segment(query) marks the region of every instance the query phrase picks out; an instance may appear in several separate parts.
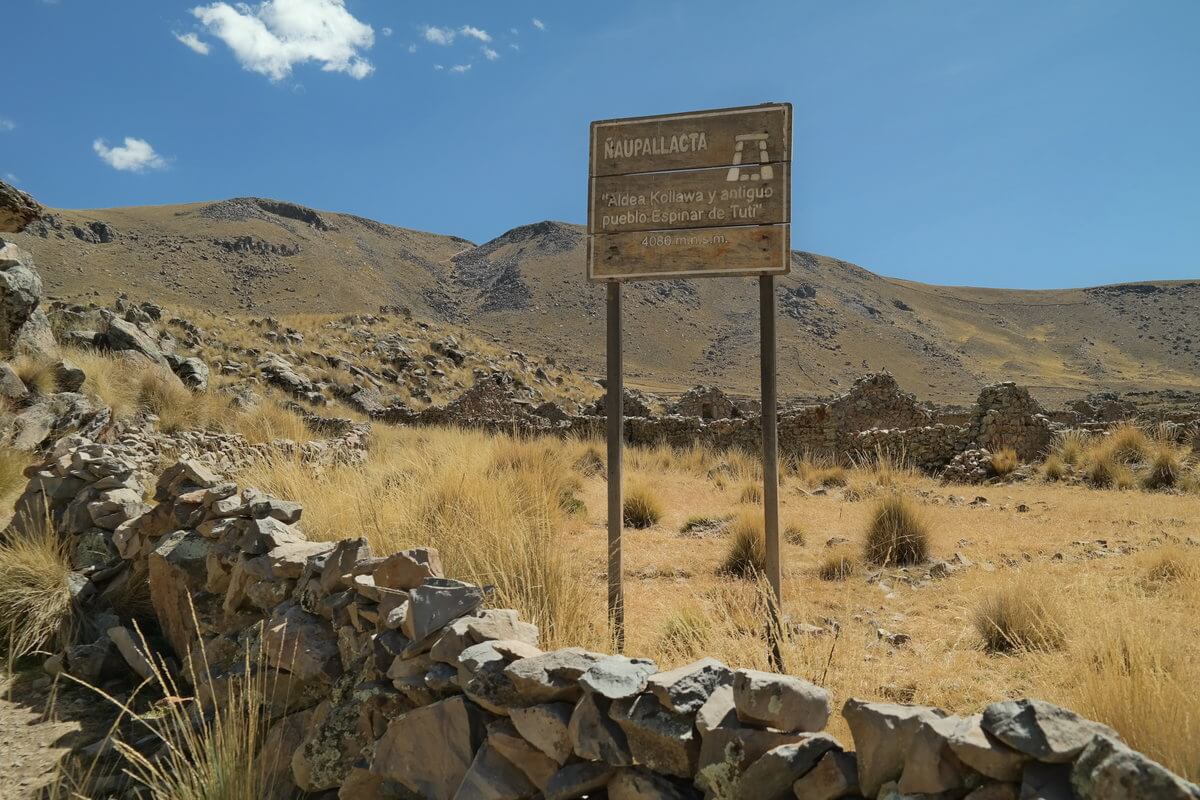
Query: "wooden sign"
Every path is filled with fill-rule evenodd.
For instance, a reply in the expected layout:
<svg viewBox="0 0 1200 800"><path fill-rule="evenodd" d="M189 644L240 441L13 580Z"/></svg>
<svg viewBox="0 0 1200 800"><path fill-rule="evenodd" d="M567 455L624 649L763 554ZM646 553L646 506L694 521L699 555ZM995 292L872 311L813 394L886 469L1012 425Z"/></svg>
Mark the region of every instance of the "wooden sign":
<svg viewBox="0 0 1200 800"><path fill-rule="evenodd" d="M786 274L790 267L791 104L770 105L593 122L591 127L587 270L589 279L600 281L715 276Z"/></svg>

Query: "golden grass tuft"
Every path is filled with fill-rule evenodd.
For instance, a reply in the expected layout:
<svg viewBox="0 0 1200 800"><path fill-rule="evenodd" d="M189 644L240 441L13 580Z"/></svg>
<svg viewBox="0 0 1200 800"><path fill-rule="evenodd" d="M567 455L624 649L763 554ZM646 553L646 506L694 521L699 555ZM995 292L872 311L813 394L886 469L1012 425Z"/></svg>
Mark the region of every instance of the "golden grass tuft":
<svg viewBox="0 0 1200 800"><path fill-rule="evenodd" d="M688 604L669 613L663 621L656 642L656 648L665 662L676 661L689 661L703 654L712 639L713 626L709 618L697 604Z"/></svg>
<svg viewBox="0 0 1200 800"><path fill-rule="evenodd" d="M32 454L8 447L0 447L0 501L6 509L11 507L11 502L19 492L23 490L27 482L23 471L32 461Z"/></svg>
<svg viewBox="0 0 1200 800"><path fill-rule="evenodd" d="M637 529L644 529L656 525L661 519L664 512L662 503L656 491L650 483L643 479L635 479L629 483L623 494L622 514L624 525Z"/></svg>
<svg viewBox="0 0 1200 800"><path fill-rule="evenodd" d="M1065 639L1064 627L1061 622L1062 611L1040 583L1027 576L1017 576L1008 583L997 588L985 598L975 613L974 624L988 651L992 653L1003 653L1056 650L1062 647Z"/></svg>
<svg viewBox="0 0 1200 800"><path fill-rule="evenodd" d="M1132 423L1124 423L1110 430L1098 446L1105 448L1118 463L1127 465L1143 462L1147 459L1151 446L1151 439L1142 428Z"/></svg>
<svg viewBox="0 0 1200 800"><path fill-rule="evenodd" d="M923 516L912 501L900 494L891 494L876 502L866 534L864 556L869 563L880 565L909 565L922 562L927 558L929 547L929 531Z"/></svg>
<svg viewBox="0 0 1200 800"><path fill-rule="evenodd" d="M782 536L783 540L790 545L799 546L805 546L807 539L804 528L797 521L789 521L783 524Z"/></svg>
<svg viewBox="0 0 1200 800"><path fill-rule="evenodd" d="M1056 482L1064 480L1070 473L1070 468L1067 463L1059 453L1051 453L1045 460L1043 464L1043 474L1047 480Z"/></svg>
<svg viewBox="0 0 1200 800"><path fill-rule="evenodd" d="M825 557L817 567L817 574L820 579L826 581L838 581L845 580L855 574L858 568L858 562L851 553L839 553L835 552Z"/></svg>
<svg viewBox="0 0 1200 800"><path fill-rule="evenodd" d="M1170 544L1156 549L1145 554L1142 558L1145 581L1150 588L1154 588L1186 581L1195 581L1200 583L1200 557L1192 550L1186 549L1178 545Z"/></svg>
<svg viewBox="0 0 1200 800"><path fill-rule="evenodd" d="M759 509L741 509L727 528L730 535L727 554L719 569L720 573L745 578L753 577L764 573L766 568L766 548L763 517Z"/></svg>
<svg viewBox="0 0 1200 800"><path fill-rule="evenodd" d="M1091 436L1084 431L1072 430L1066 432L1058 437L1054 451L1065 464L1072 466L1079 465L1090 444Z"/></svg>
<svg viewBox="0 0 1200 800"><path fill-rule="evenodd" d="M1111 451L1105 448L1099 448L1095 451L1088 454L1083 473L1085 478L1093 487L1105 489L1109 488L1122 489L1133 488L1136 484L1135 476L1128 466L1120 462Z"/></svg>
<svg viewBox="0 0 1200 800"><path fill-rule="evenodd" d="M566 449L542 447L476 431L431 428L404 429L380 427L365 465L336 465L318 471L295 458L279 458L250 466L241 476L241 482L305 505L302 527L310 539L326 541L365 535L376 553L384 554L415 546L438 547L449 575L483 585L495 585L492 605L517 609L523 618L540 626L545 646L602 646L597 628L602 627L603 617L594 614L594 599L580 576L574 548L567 537L563 500L575 482Z"/></svg>
<svg viewBox="0 0 1200 800"><path fill-rule="evenodd" d="M72 606L67 577L71 570L64 545L51 525L29 526L34 530L19 536L11 532L0 541L0 640L5 641L10 657L18 658L39 650L53 642L63 641L69 635L72 619Z"/></svg>
<svg viewBox="0 0 1200 800"><path fill-rule="evenodd" d="M1149 457L1147 471L1141 476L1141 484L1144 489L1153 490L1172 488L1184 482L1187 474L1187 466L1186 462L1189 452L1164 441L1156 443Z"/></svg>
<svg viewBox="0 0 1200 800"><path fill-rule="evenodd" d="M1012 448L1003 448L991 454L989 463L990 469L993 475L1001 477L1006 477L1015 471L1020 465L1020 461L1016 451Z"/></svg>
<svg viewBox="0 0 1200 800"><path fill-rule="evenodd" d="M848 472L845 467L838 465L828 465L824 466L814 466L804 471L804 480L812 486L831 488L847 486L849 481Z"/></svg>
<svg viewBox="0 0 1200 800"><path fill-rule="evenodd" d="M762 486L756 482L746 482L741 486L738 496L738 503L745 504L760 505L763 500Z"/></svg>
<svg viewBox="0 0 1200 800"><path fill-rule="evenodd" d="M57 379L54 367L55 361L43 358L37 358L27 355L22 355L15 358L11 363L13 370L30 392L42 395L53 394L57 389Z"/></svg>

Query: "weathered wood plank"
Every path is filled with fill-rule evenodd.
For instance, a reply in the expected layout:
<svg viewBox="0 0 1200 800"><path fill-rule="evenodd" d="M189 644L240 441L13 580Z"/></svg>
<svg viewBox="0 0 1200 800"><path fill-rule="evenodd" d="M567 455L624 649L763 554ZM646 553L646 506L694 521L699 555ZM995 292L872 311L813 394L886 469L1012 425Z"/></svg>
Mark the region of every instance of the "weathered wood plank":
<svg viewBox="0 0 1200 800"><path fill-rule="evenodd" d="M764 169L734 171L727 167L696 170L599 177L591 180L588 227L590 233L607 233L785 223L790 221L790 164L777 162L763 165Z"/></svg>
<svg viewBox="0 0 1200 800"><path fill-rule="evenodd" d="M671 230L590 235L588 241L588 279L595 280L661 279L687 277L777 274L787 274L790 270L790 224L712 228L689 231Z"/></svg>
<svg viewBox="0 0 1200 800"><path fill-rule="evenodd" d="M762 162L791 161L791 105L786 103L734 109L727 109L650 117L592 122L590 176L605 176L643 172L728 166L736 164L755 166Z"/></svg>

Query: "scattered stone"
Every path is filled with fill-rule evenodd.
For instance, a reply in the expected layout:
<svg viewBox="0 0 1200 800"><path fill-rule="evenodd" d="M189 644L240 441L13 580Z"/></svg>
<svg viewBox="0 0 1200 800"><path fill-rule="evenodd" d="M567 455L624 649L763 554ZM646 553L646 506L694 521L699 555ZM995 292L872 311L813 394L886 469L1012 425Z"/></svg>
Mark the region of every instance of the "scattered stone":
<svg viewBox="0 0 1200 800"><path fill-rule="evenodd" d="M1141 798L1153 798L1157 800L1200 800L1200 787L1177 776L1158 763L1107 736L1097 735L1084 749L1075 761L1070 774L1071 785L1082 800L1137 800Z"/></svg>
<svg viewBox="0 0 1200 800"><path fill-rule="evenodd" d="M652 660L609 655L590 667L578 680L585 690L611 700L632 697L646 688L648 678L657 671L657 667Z"/></svg>
<svg viewBox="0 0 1200 800"><path fill-rule="evenodd" d="M647 680L647 689L653 693L667 710L677 713L696 712L718 686L729 683L732 679L732 673L728 667L718 660L711 658L704 658L700 660L676 669L656 674Z"/></svg>
<svg viewBox="0 0 1200 800"><path fill-rule="evenodd" d="M610 710L611 715L625 733L634 760L658 772L682 778L691 778L697 770L700 745L695 729L693 716L674 712L662 705L655 695L642 694L633 698L614 701Z"/></svg>
<svg viewBox="0 0 1200 800"><path fill-rule="evenodd" d="M543 753L559 764L564 764L571 755L573 748L569 727L574 709L569 703L549 703L511 709L510 714L511 721L520 734Z"/></svg>
<svg viewBox="0 0 1200 800"><path fill-rule="evenodd" d="M743 772L738 785L737 800L784 800L793 796L792 787L796 781L810 772L828 751L841 749L836 740L826 734L812 734L799 742L780 746L768 751L755 761Z"/></svg>
<svg viewBox="0 0 1200 800"><path fill-rule="evenodd" d="M620 727L609 715L610 701L591 693L585 693L574 709L567 728L573 752L584 760L604 762L614 766L632 765L633 761L625 734Z"/></svg>
<svg viewBox="0 0 1200 800"><path fill-rule="evenodd" d="M545 800L572 800L586 796L590 792L598 791L604 788L614 776L616 768L608 765L588 762L581 762L564 766L551 778L545 790Z"/></svg>
<svg viewBox="0 0 1200 800"><path fill-rule="evenodd" d="M857 762L854 754L831 749L823 755L813 769L793 783L793 792L797 800L834 800L859 794Z"/></svg>
<svg viewBox="0 0 1200 800"><path fill-rule="evenodd" d="M490 721L487 714L461 695L413 710L393 720L377 744L371 767L372 772L400 783L428 800L452 800L486 736L486 726Z"/></svg>
<svg viewBox="0 0 1200 800"><path fill-rule="evenodd" d="M506 672L523 699L530 704L558 702L576 702L583 694L578 682L585 672L605 656L577 648L565 648L515 662L507 667Z"/></svg>
<svg viewBox="0 0 1200 800"><path fill-rule="evenodd" d="M905 757L915 733L924 720L945 717L946 713L934 708L883 703L873 703L851 698L845 704L842 712L849 725L854 742L858 764L860 789L864 796L876 798L884 784L899 780L903 771Z"/></svg>
<svg viewBox="0 0 1200 800"><path fill-rule="evenodd" d="M479 587L457 580L445 578L428 578L423 585L412 589L409 593L408 612L400 629L413 641L421 640L458 618L470 613L482 605L484 598L483 592Z"/></svg>

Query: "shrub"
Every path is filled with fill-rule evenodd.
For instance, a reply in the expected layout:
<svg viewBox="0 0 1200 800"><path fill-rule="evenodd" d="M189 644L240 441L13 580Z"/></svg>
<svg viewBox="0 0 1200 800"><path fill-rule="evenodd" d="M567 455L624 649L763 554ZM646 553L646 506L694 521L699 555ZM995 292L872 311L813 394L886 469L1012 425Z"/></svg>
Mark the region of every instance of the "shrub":
<svg viewBox="0 0 1200 800"><path fill-rule="evenodd" d="M637 529L649 528L658 523L663 515L663 510L661 502L654 489L646 481L634 481L625 489L623 501L623 521L625 525Z"/></svg>
<svg viewBox="0 0 1200 800"><path fill-rule="evenodd" d="M1058 609L1047 599L1042 587L1027 578L1019 577L1007 585L996 590L982 603L975 616L975 626L989 652L1002 653L1021 651L1045 651L1059 649L1064 643L1064 632L1058 621Z"/></svg>
<svg viewBox="0 0 1200 800"><path fill-rule="evenodd" d="M51 642L62 641L68 637L72 621L71 598L67 579L71 571L64 545L51 525L40 525L19 536L12 532L0 541L0 640L5 641L11 657L18 658L43 648Z"/></svg>
<svg viewBox="0 0 1200 800"><path fill-rule="evenodd" d="M870 563L880 565L910 565L924 561L928 553L929 536L927 527L921 515L912 502L902 495L892 494L878 501L875 506L867 532L865 543L865 558Z"/></svg>
<svg viewBox="0 0 1200 800"><path fill-rule="evenodd" d="M718 572L741 577L752 577L765 572L766 566L766 549L763 517L757 510L743 509L734 519L729 526L730 540L728 552Z"/></svg>
<svg viewBox="0 0 1200 800"><path fill-rule="evenodd" d="M847 579L854 574L858 567L853 555L846 553L835 553L826 557L818 567L817 572L819 579L827 581L839 581Z"/></svg>
<svg viewBox="0 0 1200 800"><path fill-rule="evenodd" d="M1019 467L1020 461L1014 448L1003 448L991 454L989 465L992 474L996 476L1003 477L1008 476Z"/></svg>
<svg viewBox="0 0 1200 800"><path fill-rule="evenodd" d="M1069 473L1069 467L1063 458L1058 453L1051 453L1045 460L1043 467L1043 472L1047 480L1054 481L1062 481Z"/></svg>

